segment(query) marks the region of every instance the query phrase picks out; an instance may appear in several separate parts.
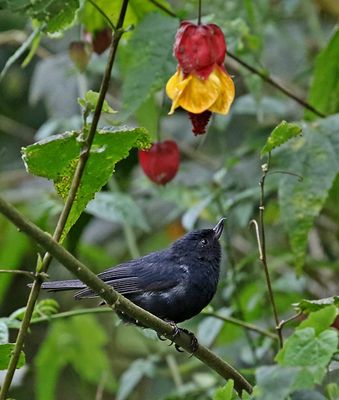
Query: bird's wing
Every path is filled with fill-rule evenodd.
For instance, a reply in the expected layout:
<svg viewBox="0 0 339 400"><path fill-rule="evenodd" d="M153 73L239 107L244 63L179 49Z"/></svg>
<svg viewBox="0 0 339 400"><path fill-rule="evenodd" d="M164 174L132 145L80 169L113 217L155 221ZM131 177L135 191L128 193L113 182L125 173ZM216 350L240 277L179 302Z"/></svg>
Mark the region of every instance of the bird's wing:
<svg viewBox="0 0 339 400"><path fill-rule="evenodd" d="M123 295L153 291L159 291L168 289L176 286L179 282L180 277L175 274L171 274L167 269L171 266L166 263L166 256L165 258L158 253L153 253L148 255L108 269L99 274L98 277L117 291ZM89 288L85 288L75 293L75 298L96 297L95 293Z"/></svg>

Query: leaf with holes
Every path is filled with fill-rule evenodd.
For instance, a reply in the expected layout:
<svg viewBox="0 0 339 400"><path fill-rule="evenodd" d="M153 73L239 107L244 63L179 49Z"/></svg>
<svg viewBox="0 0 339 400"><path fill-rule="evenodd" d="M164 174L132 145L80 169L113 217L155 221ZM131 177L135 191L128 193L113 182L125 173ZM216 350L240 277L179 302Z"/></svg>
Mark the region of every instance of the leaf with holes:
<svg viewBox="0 0 339 400"><path fill-rule="evenodd" d="M149 136L146 130L142 128L134 128L120 127L120 128L109 130L101 130L96 133L91 150L77 194L76 198L72 206L63 234L63 238L79 217L86 207L89 201L93 199L95 194L107 183L114 171L116 163L127 157L130 151L133 147L140 148L147 148L149 145ZM35 175L47 178L53 180L58 194L65 200L68 195L81 150L81 132L73 131L63 134L54 136L29 146L22 150L23 158L27 171Z"/></svg>

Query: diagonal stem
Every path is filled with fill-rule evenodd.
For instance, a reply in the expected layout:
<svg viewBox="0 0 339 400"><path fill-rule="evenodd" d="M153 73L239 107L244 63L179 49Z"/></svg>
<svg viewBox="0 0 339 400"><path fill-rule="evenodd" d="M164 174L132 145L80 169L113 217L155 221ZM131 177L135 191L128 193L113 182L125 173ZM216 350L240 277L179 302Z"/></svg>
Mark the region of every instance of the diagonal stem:
<svg viewBox="0 0 339 400"><path fill-rule="evenodd" d="M155 316L131 302L100 279L88 268L67 251L57 242L34 224L21 215L16 209L4 200L0 198L0 212L23 232L33 239L68 269L68 270L89 287L99 296L113 309L123 312L141 324L154 330L159 334L173 341L179 346L191 353L192 349L192 336L183 332L178 335L173 336L173 326ZM233 379L235 383L235 389L240 393L244 390L251 394L252 386L240 373L229 364L205 347L199 344L197 350L192 354L206 365L215 371L225 379Z"/></svg>
<svg viewBox="0 0 339 400"><path fill-rule="evenodd" d="M87 137L84 143L67 198L63 209L60 215L53 237L55 241L59 242L62 237L66 223L76 197L87 162L98 124L102 109L103 104L108 88L112 69L120 39L123 33L122 28L126 13L128 0L124 0L122 4L113 40L112 41L105 71L101 85L98 99L94 113L92 123ZM52 254L46 253L40 266L30 292L25 313L17 338L9 363L8 367L0 393L0 400L5 400L11 384L29 326L42 282L41 272L47 272L49 266L52 260Z"/></svg>

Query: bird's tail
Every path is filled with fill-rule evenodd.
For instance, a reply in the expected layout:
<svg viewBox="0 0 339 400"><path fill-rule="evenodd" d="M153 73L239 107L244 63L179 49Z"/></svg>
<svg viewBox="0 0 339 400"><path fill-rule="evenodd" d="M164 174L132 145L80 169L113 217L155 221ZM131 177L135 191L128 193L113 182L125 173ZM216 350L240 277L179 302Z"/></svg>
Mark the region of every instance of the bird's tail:
<svg viewBox="0 0 339 400"><path fill-rule="evenodd" d="M78 290L86 288L86 284L85 286L80 280L61 280L63 281L58 281L44 282L41 287L42 289L47 290L52 292L61 291L74 290Z"/></svg>

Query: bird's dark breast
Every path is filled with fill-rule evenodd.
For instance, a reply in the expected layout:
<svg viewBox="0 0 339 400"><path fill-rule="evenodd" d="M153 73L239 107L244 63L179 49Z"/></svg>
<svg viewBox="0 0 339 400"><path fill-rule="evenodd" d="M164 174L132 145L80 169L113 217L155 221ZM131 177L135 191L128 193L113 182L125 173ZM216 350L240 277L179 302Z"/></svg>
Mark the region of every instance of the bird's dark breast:
<svg viewBox="0 0 339 400"><path fill-rule="evenodd" d="M214 271L212 275L209 267L197 274L191 273L188 280L166 291L159 291L145 292L141 294L126 295L130 300L139 306L162 319L172 321L178 323L191 318L199 313L212 299L215 293L217 286L219 273Z"/></svg>

